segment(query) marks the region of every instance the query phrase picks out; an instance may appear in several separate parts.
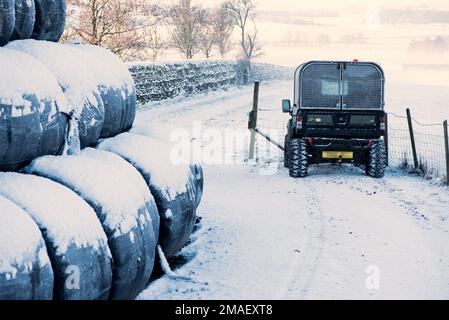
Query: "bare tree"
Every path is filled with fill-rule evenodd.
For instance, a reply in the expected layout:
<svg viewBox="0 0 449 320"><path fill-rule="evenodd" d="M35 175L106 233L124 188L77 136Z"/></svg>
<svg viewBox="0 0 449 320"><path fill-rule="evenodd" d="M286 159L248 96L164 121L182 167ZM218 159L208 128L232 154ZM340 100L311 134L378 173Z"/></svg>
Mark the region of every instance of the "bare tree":
<svg viewBox="0 0 449 320"><path fill-rule="evenodd" d="M192 59L196 53L200 50L200 44L204 15L204 10L196 6L192 6L191 0L180 0L179 4L173 6L171 11L172 35L173 46L181 52L186 59Z"/></svg>
<svg viewBox="0 0 449 320"><path fill-rule="evenodd" d="M120 56L125 60L140 59L145 58L145 54L147 47L147 38L149 34L149 28L164 17L161 15L153 15L154 11L148 1L130 0L69 0L68 21L64 39L80 38L83 41L91 44L103 46L108 48Z"/></svg>
<svg viewBox="0 0 449 320"><path fill-rule="evenodd" d="M234 28L234 22L233 18L229 13L227 9L226 4L222 4L216 11L213 21L213 26L215 34L215 42L222 58L224 58L231 49L232 45L231 39Z"/></svg>
<svg viewBox="0 0 449 320"><path fill-rule="evenodd" d="M165 52L168 47L168 46L167 42L163 39L159 30L160 28L158 24L155 25L150 27L148 32L147 41L148 48L150 52L150 57L152 62L156 62L159 57Z"/></svg>
<svg viewBox="0 0 449 320"><path fill-rule="evenodd" d="M214 45L216 41L216 35L214 27L214 21L216 18L212 11L208 10L203 13L201 21L201 35L199 43L200 49L206 58L210 58L212 51Z"/></svg>
<svg viewBox="0 0 449 320"><path fill-rule="evenodd" d="M255 23L255 10L256 8L252 0L229 0L224 4L229 14L233 18L235 25L239 28L240 34L240 42L242 53L242 58L245 60L251 60L258 57L263 54L257 40L258 31ZM252 27L251 31L248 29Z"/></svg>

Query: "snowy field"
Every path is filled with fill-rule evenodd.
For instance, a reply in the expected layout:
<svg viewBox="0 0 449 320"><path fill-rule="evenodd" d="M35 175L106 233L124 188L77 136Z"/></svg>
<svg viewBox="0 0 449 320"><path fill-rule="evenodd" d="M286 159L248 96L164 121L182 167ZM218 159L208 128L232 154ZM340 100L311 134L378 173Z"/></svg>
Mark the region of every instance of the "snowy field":
<svg viewBox="0 0 449 320"><path fill-rule="evenodd" d="M190 242L172 262L176 272L192 280L174 280L165 276L154 281L138 298L143 299L345 299L416 299L449 299L449 188L434 185L417 176L410 176L396 169L390 169L384 179L377 180L366 177L361 170L349 166L327 165L312 167L309 177L299 180L291 179L281 161L282 154L258 138L257 149L258 160L254 162L243 161L246 157L248 132L246 128L247 114L251 107L252 87L244 87L218 91L187 98L181 97L152 105L147 111L138 114L137 125L167 125L185 128L189 132L202 129L194 135L201 137L203 152L208 149L211 137L223 136L223 146L230 131L246 138L245 142L230 152L224 153L222 163L213 157L207 156L204 164L205 178L205 192L198 214L202 219ZM389 110L403 115L406 104L416 105L423 122L439 122L449 115L449 107L444 107L444 102L449 101L448 91L433 87L421 94L415 88L404 85L392 85L387 100ZM263 115L277 121L281 119L280 100L291 96L291 81L261 84L260 108L277 110ZM432 113L419 111L418 103L423 99ZM407 95L398 95L403 89L407 86Z"/></svg>

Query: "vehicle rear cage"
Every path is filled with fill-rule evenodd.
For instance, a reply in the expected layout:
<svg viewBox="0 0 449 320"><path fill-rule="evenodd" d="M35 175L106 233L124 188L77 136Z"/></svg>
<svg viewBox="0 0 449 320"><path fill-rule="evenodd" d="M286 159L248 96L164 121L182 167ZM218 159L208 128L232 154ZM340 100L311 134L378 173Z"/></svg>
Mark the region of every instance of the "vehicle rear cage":
<svg viewBox="0 0 449 320"><path fill-rule="evenodd" d="M295 76L294 103L301 109L353 110L383 110L385 105L384 98L385 79L383 70L378 64L370 62L344 62L322 61L312 61L301 65L296 69Z"/></svg>

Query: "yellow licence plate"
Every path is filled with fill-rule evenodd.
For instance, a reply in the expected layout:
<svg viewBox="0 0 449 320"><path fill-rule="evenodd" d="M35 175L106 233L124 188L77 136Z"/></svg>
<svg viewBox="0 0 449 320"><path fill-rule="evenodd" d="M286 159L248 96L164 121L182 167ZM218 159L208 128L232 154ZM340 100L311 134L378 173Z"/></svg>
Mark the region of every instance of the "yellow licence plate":
<svg viewBox="0 0 449 320"><path fill-rule="evenodd" d="M331 151L323 151L322 153L322 157L325 159L353 159L353 152Z"/></svg>

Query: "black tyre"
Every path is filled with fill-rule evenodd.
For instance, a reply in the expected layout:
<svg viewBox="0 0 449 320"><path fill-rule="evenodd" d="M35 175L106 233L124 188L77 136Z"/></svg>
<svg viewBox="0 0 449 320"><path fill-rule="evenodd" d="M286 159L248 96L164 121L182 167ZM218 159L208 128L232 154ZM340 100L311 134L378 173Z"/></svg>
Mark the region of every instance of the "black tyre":
<svg viewBox="0 0 449 320"><path fill-rule="evenodd" d="M47 247L54 273L54 299L61 300L103 300L108 299L112 281L112 258L107 242L107 238L93 209L82 199L71 190L50 180L32 175L13 173L0 173L0 194L11 200L25 210L40 228Z"/></svg>
<svg viewBox="0 0 449 320"><path fill-rule="evenodd" d="M195 194L195 182L188 166L171 164L170 159L170 149L165 143L145 136L127 133L125 133L113 138L104 140L97 148L116 153L128 161L141 173L150 189L155 199L160 218L160 222L159 241L166 257L170 257L184 247L192 233L196 217ZM156 156L154 152L158 152Z"/></svg>
<svg viewBox="0 0 449 320"><path fill-rule="evenodd" d="M39 229L34 222L23 209L3 196L0 197L0 300L48 300L52 299L53 293L53 282L54 280L52 267L47 253L46 246Z"/></svg>
<svg viewBox="0 0 449 320"><path fill-rule="evenodd" d="M288 135L285 136L284 145L284 165L287 169L288 168L290 167L289 154L289 142Z"/></svg>
<svg viewBox="0 0 449 320"><path fill-rule="evenodd" d="M27 172L43 176L69 187L89 203L96 213L108 238L108 242L113 260L113 278L110 299L134 299L146 286L150 278L154 265L156 249L156 240L151 217L158 214L154 199L148 187L140 174L132 165L113 153L87 148L78 156L44 157L37 159L27 168Z"/></svg>
<svg viewBox="0 0 449 320"><path fill-rule="evenodd" d="M14 0L0 0L0 47L6 44L11 36L13 32L15 23Z"/></svg>
<svg viewBox="0 0 449 320"><path fill-rule="evenodd" d="M30 163L35 158L42 155L54 155L59 154L64 144L67 122L66 114L68 106L67 100L54 76L42 63L30 56L18 51L0 47L0 64L2 68L2 74L0 82L0 171L15 171ZM16 94L23 91L22 95Z"/></svg>
<svg viewBox="0 0 449 320"><path fill-rule="evenodd" d="M387 161L386 156L386 148L385 144L383 140L379 140L378 142L374 144L370 147L366 167L366 174L374 178L380 178L384 177L385 173L386 165Z"/></svg>
<svg viewBox="0 0 449 320"><path fill-rule="evenodd" d="M43 40L55 42L59 41L63 33L65 27L67 2L66 0L55 0L51 1L47 0L35 0L35 5L36 15L32 38L38 40Z"/></svg>
<svg viewBox="0 0 449 320"><path fill-rule="evenodd" d="M94 79L94 64L91 60L91 55L70 46L63 45L46 41L23 40L11 42L7 47L21 51L34 57L47 67L54 75L67 98L70 107L74 109L75 116L79 119L78 123L80 144L81 148L94 147L98 142L104 122L105 114L104 106L98 88L98 86Z"/></svg>
<svg viewBox="0 0 449 320"><path fill-rule="evenodd" d="M289 172L290 176L294 178L299 178L306 177L308 173L308 163L307 144L305 140L301 139L291 139L289 145L289 165L290 163Z"/></svg>
<svg viewBox="0 0 449 320"><path fill-rule="evenodd" d="M10 38L10 41L22 39L29 39L32 35L35 22L36 11L35 8L35 2L32 0L15 0L15 23L14 30Z"/></svg>

